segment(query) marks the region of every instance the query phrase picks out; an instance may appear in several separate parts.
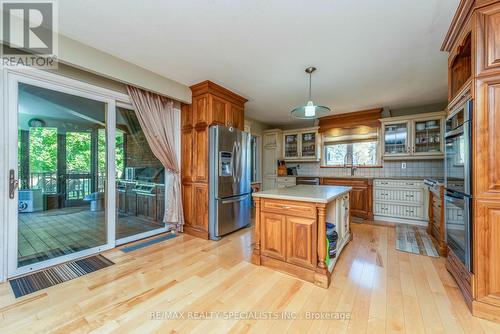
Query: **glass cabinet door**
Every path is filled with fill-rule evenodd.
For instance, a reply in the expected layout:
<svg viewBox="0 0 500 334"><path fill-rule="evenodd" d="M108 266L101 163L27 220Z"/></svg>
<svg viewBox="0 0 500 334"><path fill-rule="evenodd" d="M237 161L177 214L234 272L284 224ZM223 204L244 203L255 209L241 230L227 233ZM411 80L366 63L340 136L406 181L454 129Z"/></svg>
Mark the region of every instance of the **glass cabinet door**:
<svg viewBox="0 0 500 334"><path fill-rule="evenodd" d="M285 158L291 158L298 157L298 134L288 134L284 136L284 142L285 142L284 146Z"/></svg>
<svg viewBox="0 0 500 334"><path fill-rule="evenodd" d="M301 136L301 156L305 158L312 158L316 157L316 133L314 132L309 132L307 133L302 133Z"/></svg>
<svg viewBox="0 0 500 334"><path fill-rule="evenodd" d="M396 155L409 154L408 149L408 122L403 122L399 123L385 124L384 127L384 155Z"/></svg>
<svg viewBox="0 0 500 334"><path fill-rule="evenodd" d="M415 121L414 130L414 149L413 153L418 154L433 154L442 153L441 132L441 119L433 119L431 120L421 120Z"/></svg>

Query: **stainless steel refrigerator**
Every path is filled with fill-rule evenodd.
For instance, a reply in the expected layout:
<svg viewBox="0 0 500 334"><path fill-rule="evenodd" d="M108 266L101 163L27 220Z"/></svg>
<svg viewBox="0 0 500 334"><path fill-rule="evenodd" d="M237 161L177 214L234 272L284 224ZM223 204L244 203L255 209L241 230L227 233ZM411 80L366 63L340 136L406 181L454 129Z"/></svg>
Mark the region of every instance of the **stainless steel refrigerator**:
<svg viewBox="0 0 500 334"><path fill-rule="evenodd" d="M218 125L210 127L209 133L209 232L211 240L218 240L224 235L237 230L250 224L251 214L250 158L250 134L236 129Z"/></svg>

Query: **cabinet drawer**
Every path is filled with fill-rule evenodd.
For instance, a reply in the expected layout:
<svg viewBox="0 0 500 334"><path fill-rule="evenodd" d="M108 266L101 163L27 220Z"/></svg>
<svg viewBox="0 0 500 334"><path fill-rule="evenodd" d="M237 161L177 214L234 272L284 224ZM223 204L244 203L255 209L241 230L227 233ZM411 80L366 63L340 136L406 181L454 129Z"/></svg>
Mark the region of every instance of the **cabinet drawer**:
<svg viewBox="0 0 500 334"><path fill-rule="evenodd" d="M380 203L375 203L375 214L380 215L394 217L416 219L423 219L423 207L421 206L402 205L398 204Z"/></svg>
<svg viewBox="0 0 500 334"><path fill-rule="evenodd" d="M287 186L291 185L295 185L296 183L296 178L294 177L278 177L277 180L278 183L282 183L287 185Z"/></svg>
<svg viewBox="0 0 500 334"><path fill-rule="evenodd" d="M400 180L380 179L375 179L374 182L375 187L394 187L407 188L405 189L412 188L422 188L424 185L423 181L419 180Z"/></svg>
<svg viewBox="0 0 500 334"><path fill-rule="evenodd" d="M400 202L419 203L423 203L423 191L419 189L400 189L388 188L376 187L375 190L375 199L378 201L395 201Z"/></svg>
<svg viewBox="0 0 500 334"><path fill-rule="evenodd" d="M285 215L290 215L303 217L316 218L316 208L314 204L305 202L292 202L279 200L265 199L261 202L261 210L265 212L270 212L279 213Z"/></svg>

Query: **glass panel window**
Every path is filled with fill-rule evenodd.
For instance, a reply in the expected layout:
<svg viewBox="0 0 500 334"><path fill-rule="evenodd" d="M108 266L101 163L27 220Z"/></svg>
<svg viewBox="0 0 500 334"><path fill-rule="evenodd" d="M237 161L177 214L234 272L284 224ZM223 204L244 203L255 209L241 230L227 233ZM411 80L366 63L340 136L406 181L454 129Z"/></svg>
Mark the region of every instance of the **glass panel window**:
<svg viewBox="0 0 500 334"><path fill-rule="evenodd" d="M329 145L325 146L325 161L326 165L343 165L344 163L344 158L346 155L348 151L348 144L332 144L334 145Z"/></svg>
<svg viewBox="0 0 500 334"><path fill-rule="evenodd" d="M378 159L378 150L379 144L378 140L373 140L369 141L357 141L337 143L329 143L324 145L324 160L326 166L342 166L346 164L350 165L351 164L359 166L375 166L379 164Z"/></svg>

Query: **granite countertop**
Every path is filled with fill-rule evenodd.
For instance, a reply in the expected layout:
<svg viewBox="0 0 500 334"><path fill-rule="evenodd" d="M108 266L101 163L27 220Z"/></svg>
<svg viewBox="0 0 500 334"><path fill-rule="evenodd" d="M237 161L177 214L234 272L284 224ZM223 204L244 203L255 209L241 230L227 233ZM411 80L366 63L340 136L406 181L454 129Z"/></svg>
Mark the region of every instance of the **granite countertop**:
<svg viewBox="0 0 500 334"><path fill-rule="evenodd" d="M299 185L291 187L274 189L257 192L252 194L253 197L277 199L308 202L321 203L328 203L344 195L352 190L352 187L338 186L326 186L304 185Z"/></svg>

